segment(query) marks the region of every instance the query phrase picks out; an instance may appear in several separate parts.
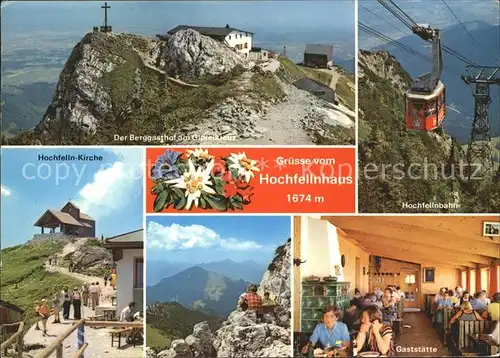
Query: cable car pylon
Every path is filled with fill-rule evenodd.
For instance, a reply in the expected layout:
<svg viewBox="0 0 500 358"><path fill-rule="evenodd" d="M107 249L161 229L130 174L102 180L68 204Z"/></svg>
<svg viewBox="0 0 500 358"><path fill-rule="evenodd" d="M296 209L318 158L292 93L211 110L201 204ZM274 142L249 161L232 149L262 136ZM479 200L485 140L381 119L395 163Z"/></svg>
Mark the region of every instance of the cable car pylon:
<svg viewBox="0 0 500 358"><path fill-rule="evenodd" d="M474 85L474 117L470 134L466 156L468 167L467 176L469 183L473 183L476 176L478 179L492 174L493 167L493 163L490 128L488 110L491 103L490 85L500 85L500 67L472 66L470 65L466 67L465 74L461 76L462 80L469 85ZM478 165L480 165L479 170L476 170Z"/></svg>

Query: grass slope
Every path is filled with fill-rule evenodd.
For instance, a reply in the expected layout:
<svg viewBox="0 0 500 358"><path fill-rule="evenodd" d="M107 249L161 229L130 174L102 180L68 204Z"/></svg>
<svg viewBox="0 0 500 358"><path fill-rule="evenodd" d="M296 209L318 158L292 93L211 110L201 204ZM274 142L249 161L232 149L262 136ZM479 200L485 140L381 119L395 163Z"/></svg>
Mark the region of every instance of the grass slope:
<svg viewBox="0 0 500 358"><path fill-rule="evenodd" d="M61 250L65 243L61 241L51 241L38 244L28 245L20 245L4 249L1 252L2 266L0 292L1 299L18 306L26 311L23 318L27 325L27 329L34 321L34 303L45 296L50 300L55 293L60 292L63 286L72 287L82 285L81 281L59 273L55 273L47 272L44 268L44 263L52 254Z"/></svg>
<svg viewBox="0 0 500 358"><path fill-rule="evenodd" d="M172 341L176 339L184 339L193 332L193 327L199 322L207 321L213 333L222 326L223 319L195 310L191 310L186 308L180 304L175 302L168 302L166 303L158 303L148 306L146 317L147 322L146 337L147 346L157 351L168 349Z"/></svg>

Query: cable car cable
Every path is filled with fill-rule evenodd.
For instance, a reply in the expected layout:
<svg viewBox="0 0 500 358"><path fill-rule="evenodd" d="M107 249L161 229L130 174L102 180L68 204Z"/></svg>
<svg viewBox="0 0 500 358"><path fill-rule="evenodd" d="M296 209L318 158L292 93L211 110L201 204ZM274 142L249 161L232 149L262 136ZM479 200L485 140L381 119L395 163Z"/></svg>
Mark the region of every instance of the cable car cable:
<svg viewBox="0 0 500 358"><path fill-rule="evenodd" d="M400 29L393 24L383 18L365 7L361 5L358 6L360 7L366 11L377 17L391 26L397 30L403 33L404 33L404 31Z"/></svg>
<svg viewBox="0 0 500 358"><path fill-rule="evenodd" d="M413 19L396 4L391 0L376 0L381 4L407 27L413 31L413 26L419 26ZM442 50L455 57L463 62L474 66L478 66L477 64L467 58L456 51L447 46L442 43ZM390 5L386 1L390 2L396 9L390 7ZM397 8L400 12L398 15ZM431 42L430 40L426 42Z"/></svg>
<svg viewBox="0 0 500 358"><path fill-rule="evenodd" d="M412 54L417 57L425 60L432 61L430 57L423 54L405 45L398 41L393 39L362 23L358 23L359 26L361 30L376 37L381 40L395 45L411 53Z"/></svg>
<svg viewBox="0 0 500 358"><path fill-rule="evenodd" d="M430 62L434 61L428 56L417 51L406 45L383 34L363 23L358 23L359 28L364 32L369 34L377 38L382 41L392 44L412 54L416 57ZM453 71L460 75L461 75L461 71L453 66L445 65L443 67Z"/></svg>
<svg viewBox="0 0 500 358"><path fill-rule="evenodd" d="M478 45L479 45L478 41L476 40L465 26L460 20L450 7L446 2L447 1L443 0L442 1L444 4L453 15L455 18L465 30L469 35L474 42Z"/></svg>

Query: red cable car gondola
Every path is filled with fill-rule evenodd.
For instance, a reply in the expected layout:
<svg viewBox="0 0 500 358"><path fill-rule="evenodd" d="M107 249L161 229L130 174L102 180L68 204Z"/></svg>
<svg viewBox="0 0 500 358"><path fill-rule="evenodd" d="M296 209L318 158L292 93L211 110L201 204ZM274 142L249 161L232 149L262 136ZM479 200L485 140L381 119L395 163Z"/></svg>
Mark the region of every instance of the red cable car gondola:
<svg viewBox="0 0 500 358"><path fill-rule="evenodd" d="M418 35L424 40L432 42L432 48L434 64L432 72L420 76L415 80L410 89L406 92L405 99L405 118L407 130L416 130L431 131L437 129L443 121L446 115L445 86L440 80L442 69L442 54L440 36L438 29L433 29L428 26L419 25L413 27L413 32Z"/></svg>

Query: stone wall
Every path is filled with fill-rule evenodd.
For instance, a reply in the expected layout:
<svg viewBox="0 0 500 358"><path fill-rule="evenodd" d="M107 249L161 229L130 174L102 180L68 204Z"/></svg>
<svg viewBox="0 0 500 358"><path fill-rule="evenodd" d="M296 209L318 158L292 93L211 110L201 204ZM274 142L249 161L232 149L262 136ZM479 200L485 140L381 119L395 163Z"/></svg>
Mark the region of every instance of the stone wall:
<svg viewBox="0 0 500 358"><path fill-rule="evenodd" d="M75 236L67 235L63 233L58 232L56 233L37 234L33 235L33 237L29 242L30 244L53 240L70 240L76 238Z"/></svg>

